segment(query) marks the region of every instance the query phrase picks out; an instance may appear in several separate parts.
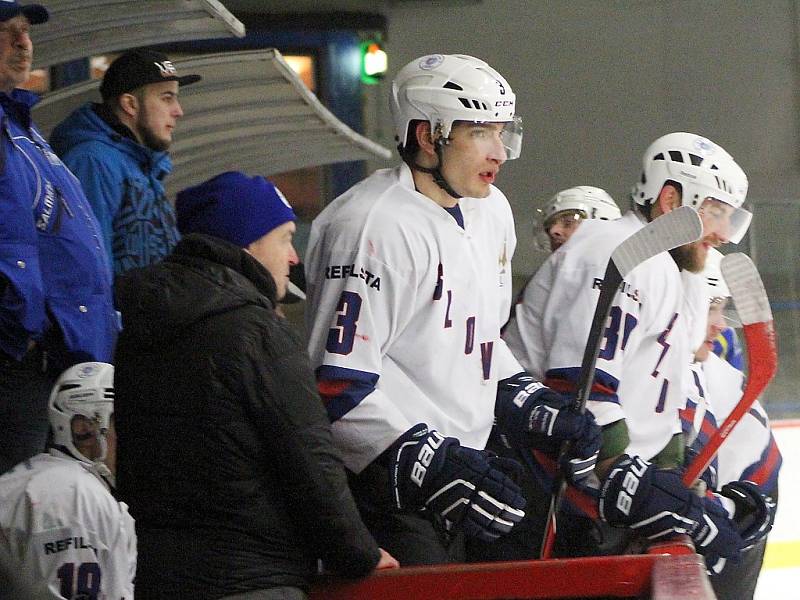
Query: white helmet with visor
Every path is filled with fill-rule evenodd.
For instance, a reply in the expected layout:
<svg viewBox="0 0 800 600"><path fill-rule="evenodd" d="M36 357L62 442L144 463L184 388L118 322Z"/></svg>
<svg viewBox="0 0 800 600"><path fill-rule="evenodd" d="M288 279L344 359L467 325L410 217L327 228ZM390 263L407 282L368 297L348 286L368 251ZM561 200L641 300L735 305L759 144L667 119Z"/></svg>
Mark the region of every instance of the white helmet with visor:
<svg viewBox="0 0 800 600"><path fill-rule="evenodd" d="M578 186L557 192L543 207L537 209L537 213L534 223L535 242L537 247L543 250L550 250L547 231L554 224L556 219L563 217L579 220L586 219L615 220L621 217L621 211L611 196L603 189L591 186Z"/></svg>
<svg viewBox="0 0 800 600"><path fill-rule="evenodd" d="M505 79L495 70L482 60L466 55L452 55L432 54L415 59L402 68L393 81L390 102L397 142L402 149L406 146L410 123L415 120L429 121L432 132L441 134L442 139L447 139L454 122L459 121L478 123L506 123L501 136L507 160L516 159L520 154L522 139L522 119L515 115L515 94Z"/></svg>
<svg viewBox="0 0 800 600"><path fill-rule="evenodd" d="M60 375L53 388L49 398L48 413L52 436L52 445L80 461L91 464L105 459L107 450L106 434L109 428L111 416L114 412L114 392L113 383L114 367L108 363L89 362L74 365ZM84 437L97 436L101 446L101 455L93 460L81 453L74 444L73 422L77 417L91 422L90 430Z"/></svg>
<svg viewBox="0 0 800 600"><path fill-rule="evenodd" d="M642 175L639 182L635 184L631 192L632 200L640 205L649 205L655 201L665 183L672 180L682 186L682 204L693 207L708 218L724 221L727 240L736 243L740 242L749 226L753 214L743 208L748 188L747 176L741 168L725 150L708 139L692 133L676 132L661 137L651 144L644 154Z"/></svg>

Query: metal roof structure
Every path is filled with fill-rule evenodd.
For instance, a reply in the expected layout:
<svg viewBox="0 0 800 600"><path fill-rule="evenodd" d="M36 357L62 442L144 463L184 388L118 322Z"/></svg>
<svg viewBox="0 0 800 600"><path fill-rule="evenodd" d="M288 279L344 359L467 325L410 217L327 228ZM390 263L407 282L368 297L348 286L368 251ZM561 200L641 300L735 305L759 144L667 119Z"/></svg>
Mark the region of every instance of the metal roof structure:
<svg viewBox="0 0 800 600"><path fill-rule="evenodd" d="M244 37L245 26L217 0L43 0L51 15L50 21L30 29L34 45L34 68L43 68L81 58L139 47L173 42L225 37Z"/></svg>
<svg viewBox="0 0 800 600"><path fill-rule="evenodd" d="M180 99L185 113L176 130L175 141L170 150L175 169L167 182L169 196L185 187L199 183L223 171L235 170L267 176L301 168L348 161L390 159L391 151L355 132L333 115L304 84L275 48L205 55L174 61L179 73L198 73L204 80L181 89ZM34 111L35 122L46 136L72 111L87 101L99 101L99 80L92 80L67 87L45 95Z"/></svg>

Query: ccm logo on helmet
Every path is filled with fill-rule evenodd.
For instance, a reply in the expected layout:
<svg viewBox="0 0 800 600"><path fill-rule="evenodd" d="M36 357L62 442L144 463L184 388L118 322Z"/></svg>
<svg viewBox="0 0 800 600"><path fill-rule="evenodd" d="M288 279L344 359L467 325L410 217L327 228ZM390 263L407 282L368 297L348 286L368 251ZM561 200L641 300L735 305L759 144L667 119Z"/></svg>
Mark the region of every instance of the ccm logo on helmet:
<svg viewBox="0 0 800 600"><path fill-rule="evenodd" d="M495 102L495 106L497 107L506 106L513 106L515 101L511 100L500 100Z"/></svg>

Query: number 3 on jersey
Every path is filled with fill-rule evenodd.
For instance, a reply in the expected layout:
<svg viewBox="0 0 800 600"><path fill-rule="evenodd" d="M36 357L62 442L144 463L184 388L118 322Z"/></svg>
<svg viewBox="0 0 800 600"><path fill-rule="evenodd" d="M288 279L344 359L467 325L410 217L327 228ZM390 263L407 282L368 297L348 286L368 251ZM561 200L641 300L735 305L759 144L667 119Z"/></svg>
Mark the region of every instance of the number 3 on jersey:
<svg viewBox="0 0 800 600"><path fill-rule="evenodd" d="M359 293L348 291L343 291L337 305L337 317L336 324L329 331L326 346L326 350L331 353L346 355L352 351L356 332L357 324L360 313L362 301Z"/></svg>
<svg viewBox="0 0 800 600"><path fill-rule="evenodd" d="M621 327L623 324L622 311L619 306L613 306L610 311L609 316L610 321L604 333L605 343L597 358L612 361L615 357L618 347L620 351L624 351L631 333L638 323L637 318L629 313L625 313L624 320L624 326L620 332ZM620 344L620 333L622 333L622 338Z"/></svg>

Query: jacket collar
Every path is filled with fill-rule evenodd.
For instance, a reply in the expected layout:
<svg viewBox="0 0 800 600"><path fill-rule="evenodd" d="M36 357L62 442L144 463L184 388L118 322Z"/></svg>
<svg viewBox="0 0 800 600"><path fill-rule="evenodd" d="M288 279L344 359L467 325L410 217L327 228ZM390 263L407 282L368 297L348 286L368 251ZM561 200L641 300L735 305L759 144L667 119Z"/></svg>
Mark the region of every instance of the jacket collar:
<svg viewBox="0 0 800 600"><path fill-rule="evenodd" d="M36 94L27 90L17 88L13 90L10 95L4 92L0 92L0 105L4 113L8 115L27 129L31 126L32 122L31 115L31 109L39 100L39 96Z"/></svg>

